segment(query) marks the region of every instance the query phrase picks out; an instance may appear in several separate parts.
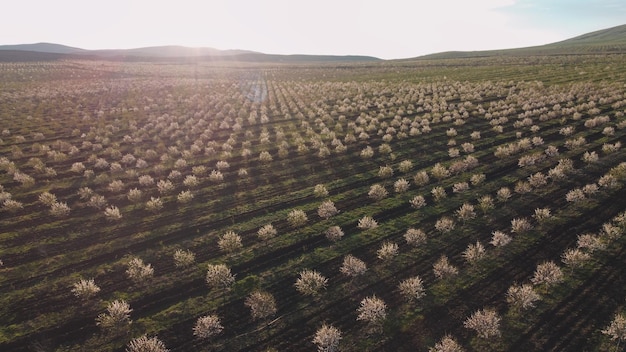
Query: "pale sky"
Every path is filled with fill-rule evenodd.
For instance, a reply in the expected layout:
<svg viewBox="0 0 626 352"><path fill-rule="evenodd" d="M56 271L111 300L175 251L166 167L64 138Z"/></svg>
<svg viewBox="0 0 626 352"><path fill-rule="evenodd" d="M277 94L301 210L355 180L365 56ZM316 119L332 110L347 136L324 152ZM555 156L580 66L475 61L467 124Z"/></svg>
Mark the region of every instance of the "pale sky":
<svg viewBox="0 0 626 352"><path fill-rule="evenodd" d="M274 54L304 54L369 55L385 59L406 58L444 51L501 49L545 44L566 39L592 31L626 24L626 0L336 0L175 0L171 1L151 0L15 0L4 2L0 16L0 45L49 42L89 49L133 48L162 45L177 45L223 49L242 49Z"/></svg>

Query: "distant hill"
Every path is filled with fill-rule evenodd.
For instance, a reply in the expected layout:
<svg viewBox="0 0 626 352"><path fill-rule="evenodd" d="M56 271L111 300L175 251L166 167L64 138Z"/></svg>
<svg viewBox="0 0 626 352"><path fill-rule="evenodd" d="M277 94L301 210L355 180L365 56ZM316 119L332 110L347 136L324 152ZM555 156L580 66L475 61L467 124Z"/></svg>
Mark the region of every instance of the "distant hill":
<svg viewBox="0 0 626 352"><path fill-rule="evenodd" d="M549 55L569 55L592 54L603 54L626 53L626 25L623 25L592 32L562 41L540 46L510 49L479 51L454 51L438 53L413 58L407 60L424 59L445 59L498 56L526 56Z"/></svg>
<svg viewBox="0 0 626 352"><path fill-rule="evenodd" d="M135 61L233 61L275 63L339 62L348 62L352 61L363 62L384 61L376 57L349 55L345 56L331 55L280 55L241 50L222 50L211 48L198 48L179 46L161 46L127 49L89 50L51 43L38 43L34 44L0 45L0 61L44 61L66 59L79 59ZM592 32L562 41L546 45L511 49L480 51L451 51L392 61L424 60L503 56L573 55L626 53L626 25L619 26Z"/></svg>
<svg viewBox="0 0 626 352"><path fill-rule="evenodd" d="M321 63L326 62L338 62L361 61L383 61L383 60L375 57L367 56L347 55L343 56L335 55L281 55L273 54L251 53L244 54L232 55L233 60L249 62L270 62L287 63L310 62L317 62Z"/></svg>
<svg viewBox="0 0 626 352"><path fill-rule="evenodd" d="M358 61L379 61L380 59L369 56L304 55L285 55L267 54L243 50L222 50L211 48L199 48L179 46L161 46L125 49L88 50L50 43L39 43L35 44L7 45L0 46L0 61L44 61L66 59L98 59L120 61L201 61L205 60L218 61L272 62L285 63L309 62Z"/></svg>
<svg viewBox="0 0 626 352"><path fill-rule="evenodd" d="M0 50L21 51L26 51L44 53L67 54L85 53L88 50L58 44L50 43L36 43L34 44L29 44L7 45L0 45Z"/></svg>
<svg viewBox="0 0 626 352"><path fill-rule="evenodd" d="M148 47L129 49L89 50L90 55L115 57L116 56L125 56L163 58L201 57L206 56L230 56L254 52L242 50L222 50L204 47L199 48L179 46L156 46L152 47Z"/></svg>
<svg viewBox="0 0 626 352"><path fill-rule="evenodd" d="M17 50L0 50L0 62L26 62L49 61L54 61L69 58L68 54L53 53L43 52L27 51Z"/></svg>
<svg viewBox="0 0 626 352"><path fill-rule="evenodd" d="M618 47L626 45L626 25L622 25L606 29L592 32L549 45L558 46L584 45L601 46L614 46Z"/></svg>

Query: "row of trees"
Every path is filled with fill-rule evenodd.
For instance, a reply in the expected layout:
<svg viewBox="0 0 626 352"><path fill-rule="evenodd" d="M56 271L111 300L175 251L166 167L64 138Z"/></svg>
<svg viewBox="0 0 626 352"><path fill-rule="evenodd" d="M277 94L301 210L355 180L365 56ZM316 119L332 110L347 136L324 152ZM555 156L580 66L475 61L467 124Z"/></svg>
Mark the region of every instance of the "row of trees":
<svg viewBox="0 0 626 352"><path fill-rule="evenodd" d="M580 184L575 175L605 167L621 154L623 89L609 84L545 87L537 82L363 82L326 82L286 79L244 79L199 68L206 78L199 85L174 76L179 69L163 70L161 79L147 79L140 82L98 81L87 96L86 85L60 85L57 91L48 86L20 94L21 104L9 101L7 106L32 111L32 118L15 121L33 129L9 126L2 133L0 167L3 187L0 191L5 219L21 225L32 219L46 223L35 230L11 229L35 238L32 249L18 248L16 237L6 236L8 275L13 278L16 257L33 262L31 253L75 247L91 256L99 242L98 253L127 253L120 244L127 235L139 252L113 263L113 272L99 264L83 265L87 279L77 281L70 290L79 297L131 302L195 278L194 268L217 262L245 268L257 253L278 254L316 232L335 244L327 250L324 246L315 256L329 256L341 263L336 272L351 281L367 273L402 273L392 290L408 302L423 301L433 285L453 286L465 260L469 272L489 266L487 259L507 254L500 249L540 228L562 213L553 200L534 209L522 209L524 201L534 195L550 196L561 180L583 191L587 200L617 190ZM600 236L580 235L581 247L563 252L563 268L555 257L540 261L527 282L511 285L504 299L523 310L532 307L550 285L555 285L590 255L586 248L599 248L608 245ZM301 246L307 266L294 268L293 287L282 288L324 304L323 294L334 282L334 276L324 276L310 260L312 248ZM246 291L245 302L254 320L264 321L281 311L271 293L261 290ZM214 301L193 313L199 319L193 334L208 338L233 329L214 315ZM204 274L208 284L223 291L237 282L229 266L212 264ZM359 321L387 314L389 307L377 296L365 292L366 302L354 307ZM61 134L37 107L41 105L67 114L71 128ZM316 345L335 346L331 341L355 338L327 324ZM382 205L407 203L416 210L401 219L389 218ZM44 227L75 228L78 223L85 226L84 232L67 234L71 244L62 244L58 235ZM245 271L263 278L259 286L273 289L273 276L253 267ZM486 307L465 325L480 335L478 318L494 316ZM510 164L520 168L505 181L491 177ZM417 269L406 263L415 253L427 255L426 264ZM230 199L214 207L202 206L223 191ZM188 223L200 230L176 237L163 223L183 232ZM259 217L237 224L239 210ZM113 275L127 276L127 282L108 286ZM58 258L42 274L61 272ZM262 207L268 205L284 214L277 220ZM440 244L458 236L464 236L443 252ZM618 168L610 172L618 188L623 179ZM250 232L265 244L248 246ZM294 202L299 204L291 209L269 202ZM248 93L256 87L263 91L251 102ZM385 317L369 325L373 331L380 330ZM51 276L57 287L67 287L66 282ZM514 207L515 218L499 216ZM357 169L369 171L347 181ZM452 345L450 335L438 343ZM106 309L101 322L114 315ZM142 332L155 335L165 328ZM107 99L91 99L100 92ZM132 74L143 72L132 64ZM163 247L142 248L159 242ZM111 85L103 91L98 84ZM103 226L102 216L111 222ZM66 258L80 258L75 252ZM358 193L348 189L358 185Z"/></svg>

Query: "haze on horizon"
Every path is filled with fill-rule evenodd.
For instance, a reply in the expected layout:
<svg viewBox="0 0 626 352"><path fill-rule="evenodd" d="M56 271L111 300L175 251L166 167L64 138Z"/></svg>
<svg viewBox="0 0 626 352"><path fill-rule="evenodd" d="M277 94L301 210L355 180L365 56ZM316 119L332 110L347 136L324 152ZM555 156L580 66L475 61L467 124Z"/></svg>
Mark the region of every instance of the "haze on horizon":
<svg viewBox="0 0 626 352"><path fill-rule="evenodd" d="M242 49L274 54L367 55L387 59L406 58L444 51L459 50L463 51L501 49L547 44L590 32L626 23L626 3L622 0L457 0L419 1L389 0L384 2L371 0L327 0L305 1L275 0L213 0L209 1L113 0L97 2L78 0L22 0L4 4L0 24L0 44L23 44L41 42L57 43L87 49L121 49L163 45L177 45L223 49Z"/></svg>

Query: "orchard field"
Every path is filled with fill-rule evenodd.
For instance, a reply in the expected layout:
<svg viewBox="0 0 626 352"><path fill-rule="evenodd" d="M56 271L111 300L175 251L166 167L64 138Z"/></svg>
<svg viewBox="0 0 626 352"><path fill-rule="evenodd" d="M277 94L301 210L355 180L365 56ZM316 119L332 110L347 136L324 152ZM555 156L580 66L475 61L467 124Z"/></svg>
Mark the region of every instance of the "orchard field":
<svg viewBox="0 0 626 352"><path fill-rule="evenodd" d="M176 351L318 351L435 351L615 351L626 336L626 148L626 57L622 55L541 56L363 63L286 64L71 61L0 63L0 351L134 351L137 344L150 343Z"/></svg>

